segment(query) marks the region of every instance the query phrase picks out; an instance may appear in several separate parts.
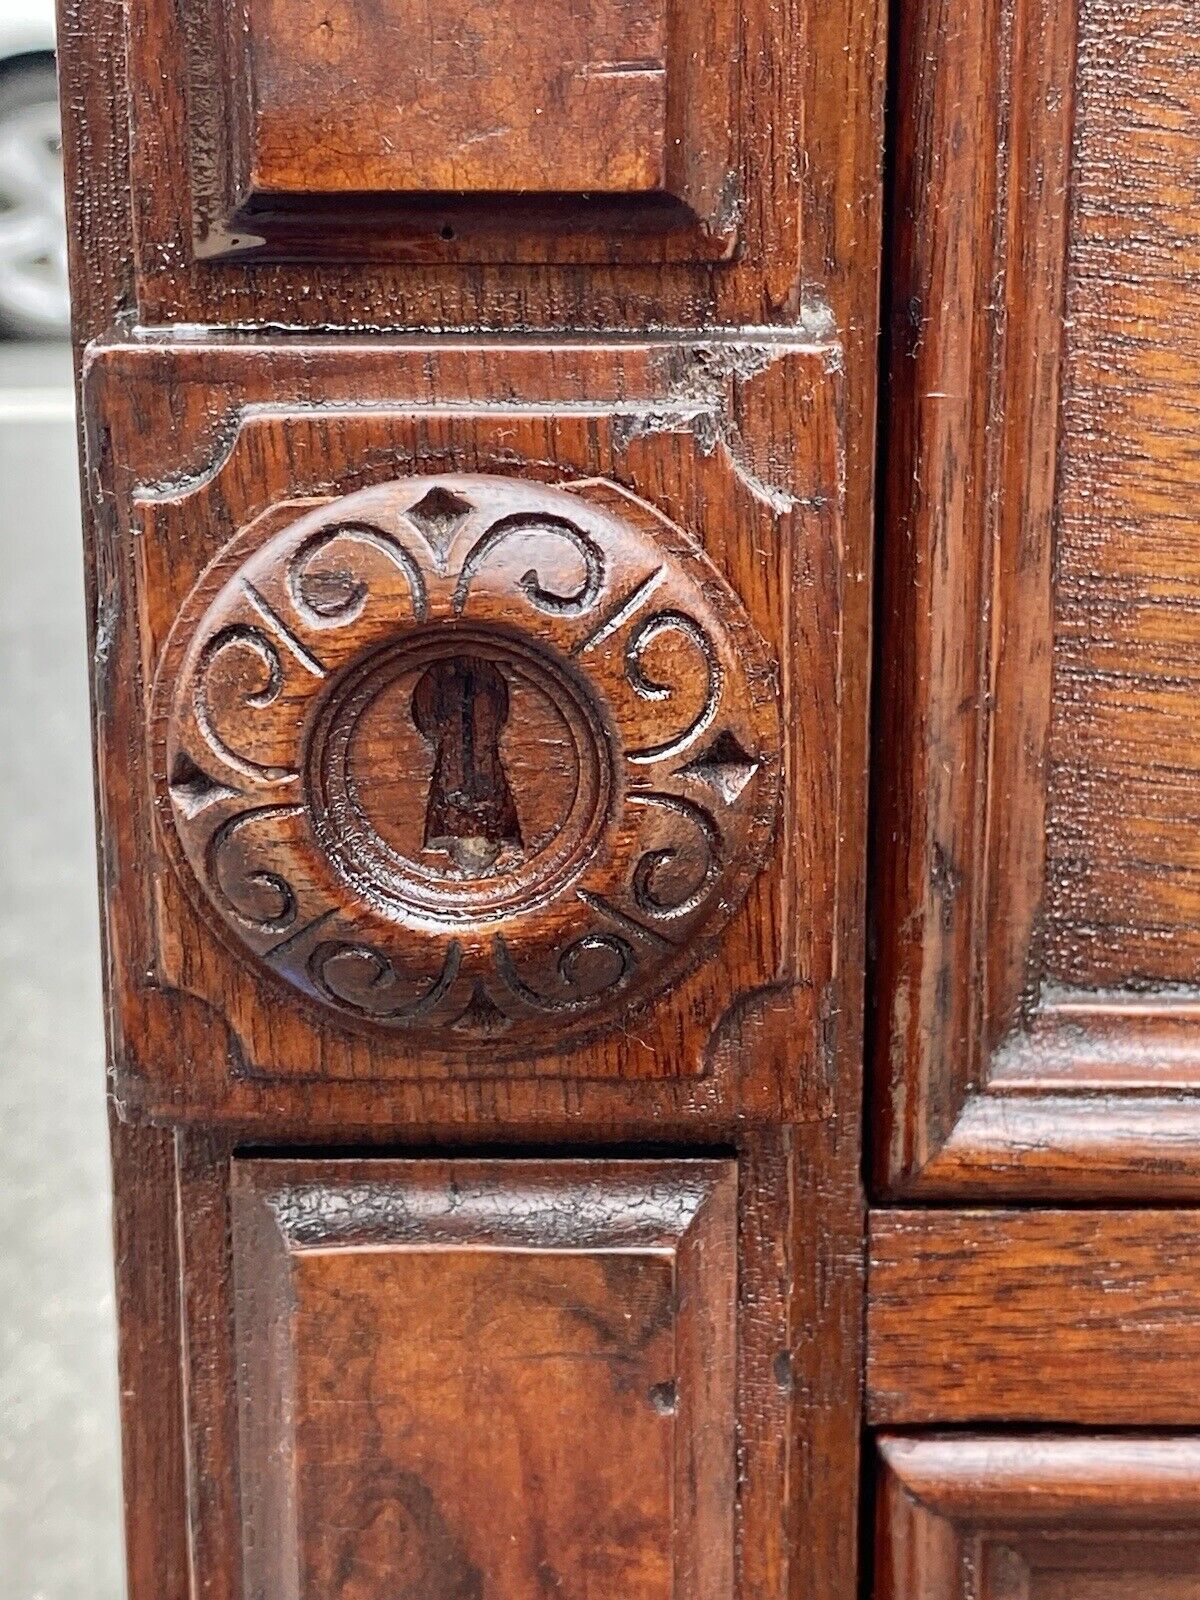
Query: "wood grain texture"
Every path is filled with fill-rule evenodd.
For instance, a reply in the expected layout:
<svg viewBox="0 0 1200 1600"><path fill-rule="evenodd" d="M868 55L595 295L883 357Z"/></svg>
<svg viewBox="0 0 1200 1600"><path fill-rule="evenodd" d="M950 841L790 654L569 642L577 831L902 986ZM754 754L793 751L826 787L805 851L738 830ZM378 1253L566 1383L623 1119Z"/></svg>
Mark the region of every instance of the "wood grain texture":
<svg viewBox="0 0 1200 1600"><path fill-rule="evenodd" d="M140 340L93 353L93 456L102 486L97 670L105 757L111 952L116 971L143 972L123 959L155 927L178 930L182 903L167 872L149 879L136 863L148 801L144 699L158 649L200 571L244 522L268 507L270 477L318 498L408 469L524 470L534 482L560 482L577 459L581 476L628 477L632 491L679 507L765 638L784 626L798 651L780 692L812 710L792 718L786 755L791 782L820 774L811 800L786 806L776 847L792 888L765 919L755 910L737 957L704 980L726 985L766 952L765 929L804 946L802 981L741 992L697 1055L703 1014L681 1008L687 1029L666 1028L658 1051L634 1028L614 1036L613 1056L588 1046L575 1081L552 1069L540 1080L495 1066L470 1080L418 1053L360 1040L343 1076L323 1082L334 1056L298 1043L301 1009L237 993L250 972L244 959L210 968L216 1004L239 1007L268 1063L286 1063L285 1078L250 1072L209 1006L137 981L112 990L125 1115L196 1118L199 1131L181 1137L180 1222L188 1328L188 1399L210 1452L190 1475L195 1580L214 1598L237 1579L241 1531L229 1489L238 1451L233 1362L220 1338L228 1322L228 1142L204 1130L219 1121L253 1144L358 1144L445 1151L487 1143L537 1153L556 1140L599 1151L619 1143L734 1144L744 1179L739 1248L738 1449L746 1470L738 1548L740 1593L786 1597L854 1592L861 1321L861 1201L858 1191L857 983L850 976L862 919L837 896L862 870L837 826L861 829L861 789L841 793L840 760L843 721L862 690L863 657L845 667L830 599L845 580L839 497L840 353L782 343L744 361L719 341L651 345L513 342L504 358L486 340L271 343L209 337L188 345ZM172 935L172 968L194 983L217 945ZM645 1070L639 1080L602 1077L622 1050ZM707 537L722 493L736 493L738 509ZM750 894L778 896L781 881L771 867ZM700 1066L688 1080L663 1077L671 1060ZM171 1268L160 1255L143 1267L152 1276Z"/></svg>
<svg viewBox="0 0 1200 1600"><path fill-rule="evenodd" d="M738 260L716 265L621 266L621 243L609 237L591 266L432 264L425 254L405 268L215 267L194 261L188 209L176 201L195 187L185 171L183 119L175 116L185 74L168 72L164 63L179 60L181 19L170 6L147 12L127 39L124 14L95 0L63 0L60 59L69 86L65 138L76 228L73 241L80 306L95 284L114 282L106 316L86 315L76 324L94 338L123 310L150 327L177 321L230 327L279 326L374 333L390 329L536 331L791 326L843 336L855 395L852 488L869 516L873 442L886 14L882 4L842 0L817 8L798 0L738 8L740 35L731 47L713 23L734 8L690 7L701 33L687 44L705 63L704 92L681 96L671 115L706 118L715 104L722 126L752 130L736 165L763 177L742 196ZM202 55L186 88L190 97L211 93L228 64L216 49ZM161 206L162 231L146 215L134 226L131 162L148 212ZM713 158L712 138L682 141ZM188 7L181 24L191 26L203 8Z"/></svg>
<svg viewBox="0 0 1200 1600"><path fill-rule="evenodd" d="M245 1565L249 1592L277 1600L308 1594L437 1597L617 1588L667 1600L727 1600L733 1591L736 1170L732 1162L453 1163L237 1162L232 1198Z"/></svg>
<svg viewBox="0 0 1200 1600"><path fill-rule="evenodd" d="M266 193L465 191L653 191L664 186L667 85L667 4L611 0L537 0L530 5L511 0L442 17L423 0L395 0L359 7L255 0L246 10L245 69L251 99L246 163L250 190Z"/></svg>
<svg viewBox="0 0 1200 1600"><path fill-rule="evenodd" d="M1200 685L1200 512L1196 497L1200 400L1200 222L1188 176L1200 159L1200 55L1191 7L1176 0L1146 8L1087 0L1081 5L1072 224L1055 602L1055 672L1049 755L1046 980L1069 990L1194 988L1200 961L1200 742L1196 709Z"/></svg>
<svg viewBox="0 0 1200 1600"><path fill-rule="evenodd" d="M673 1117L730 1127L730 1116L815 1118L830 1101L824 1021L842 1006L835 990L839 856L839 727L852 693L839 685L838 611L845 567L840 546L839 375L822 347L662 346L460 345L258 347L217 341L188 347L114 346L93 359L88 402L108 500L102 769L111 881L151 890L109 896L110 946L122 1017L117 1072L125 1108L171 1119L181 1116L333 1134L380 1126L469 1131L478 1094L488 1129L580 1129L611 1118L629 1130L663 1130ZM468 471L509 473L513 480L596 486L623 518L650 516L650 551L669 553L676 521L702 543L776 664L788 786L769 851L714 955L631 1023L582 1046L550 1034L513 1064L484 1059L468 1074L451 1048L425 1049L276 1003L280 991L210 933L188 899L187 882L151 863L150 747L158 737L146 699L180 611L204 570L240 529L266 513L281 528L314 500L389 480L403 464L425 473L453 463ZM183 405L196 431L191 457L164 479L163 450L180 437ZM680 669L656 658L652 706L667 707L665 680ZM259 694L259 662L241 661L238 693ZM192 806L200 779L162 771ZM726 675L753 674L749 649ZM213 1027L229 1030L219 1052L208 1045ZM729 725L747 750L753 729ZM259 596L274 615L286 602Z"/></svg>
<svg viewBox="0 0 1200 1600"><path fill-rule="evenodd" d="M152 1L130 38L140 311L146 321L260 322L283 304L288 322L318 326L558 329L795 323L803 312L799 241L809 225L802 217L800 79L807 6L801 0L668 8L666 187L647 194L645 205L592 192L587 201L531 193L473 206L440 193L391 215L375 195L351 208L311 200L254 210L225 226L238 127L225 108L231 42L214 46L213 11ZM263 242L286 262L264 272L225 271L211 256L255 252ZM163 62L189 81L189 116L176 116L160 92ZM614 132L596 125L579 144L610 144Z"/></svg>
<svg viewBox="0 0 1200 1600"><path fill-rule="evenodd" d="M736 1276L739 1307L735 1356L717 1371L718 1337L708 1338L702 1358L704 1391L715 1397L732 1375L737 1482L737 1535L731 1546L720 1542L710 1521L706 1541L680 1558L670 1593L692 1594L689 1583L725 1584L734 1559L733 1593L782 1600L854 1593L856 1458L854 1426L859 1315L852 1201L837 1183L809 1184L822 1159L813 1151L799 1163L786 1137L761 1135L742 1139L737 1152ZM430 1231L424 1272L443 1264L452 1276L485 1234L489 1251L509 1249L508 1295L521 1295L520 1282L541 1283L537 1249L553 1247L584 1258L629 1250L676 1250L669 1237L688 1173L730 1171L727 1158L555 1161L536 1149L523 1159L410 1161L384 1160L254 1161L260 1172L308 1173L313 1226L284 1250L274 1242L267 1253L281 1268L311 1247L310 1270L323 1277L326 1265L341 1281L341 1310L329 1307L328 1328L357 1326L357 1352L329 1371L330 1382L349 1400L375 1361L436 1360L437 1341L409 1354L391 1304L400 1280L387 1287L388 1304L377 1304L373 1259ZM258 1414L239 1419L235 1323L254 1342L259 1310L287 1304L242 1255L242 1310L235 1315L235 1237L251 1245L233 1216L237 1205L263 1216L259 1200L238 1199L241 1165L226 1142L186 1133L180 1136L180 1225L184 1279L191 1539L198 1592L210 1600L235 1600L247 1592L242 1553L243 1526L238 1484L255 1479L254 1503L273 1518L281 1508L269 1485L282 1483L278 1454L264 1453ZM515 1518L522 1503L552 1517L567 1516L573 1485L593 1482L588 1445L629 1425L641 1440L654 1437L655 1420L638 1409L641 1390L631 1377L652 1355L674 1360L681 1375L694 1370L686 1330L703 1324L712 1286L728 1282L733 1235L723 1225L682 1239L669 1303L680 1337L665 1344L657 1334L617 1366L631 1381L618 1383L614 1415L571 1435L572 1450L557 1472L559 1500L536 1473L528 1497L509 1503ZM399 1498L384 1495L372 1512L373 1478L356 1472L345 1485L348 1515L339 1525L347 1540L382 1538L386 1565L390 1520L407 1516ZM350 1443L356 1467L374 1437L385 1455L403 1449L403 1430L384 1441L391 1395L414 1392L380 1383L375 1392L379 1431L354 1426ZM463 1358L494 1386L524 1381L481 1334ZM572 1284L605 1302L631 1280L612 1255L613 1273L572 1266ZM696 1438L702 1456L692 1481L716 1494L728 1457L712 1445L715 1423ZM462 1422L460 1459L505 1450L503 1438L474 1438L492 1408L479 1404ZM657 1456L618 1493L644 1490L656 1541L660 1534ZM467 1543L506 1563L511 1553L491 1547L488 1518L476 1524L477 1499L465 1508ZM438 1317L443 1349L458 1337L447 1289L412 1316ZM588 1371L559 1373L563 1386L605 1382L611 1356L599 1352ZM310 1346L294 1346L310 1374L324 1359L319 1328ZM603 1519L614 1496L587 1496L578 1516ZM572 1350L595 1336L596 1323L586 1321L574 1332L559 1328ZM437 1430L428 1435L430 1455L445 1464L453 1428L443 1444ZM552 1408L542 1413L543 1449L557 1450ZM661 1552L647 1559L647 1583L666 1583ZM276 1377L290 1369L282 1343L267 1364ZM251 1406L267 1397L243 1372L242 1392ZM506 1301L504 1282L487 1295L497 1320ZM643 1535L631 1524L621 1543L644 1551ZM674 1494L676 1527L692 1492ZM517 1542L528 1551L535 1524L524 1523ZM455 1393L457 1364L450 1363L443 1394ZM476 1245L465 1245L463 1227L476 1217ZM550 1540L537 1557L555 1562L555 1541ZM652 1259L642 1286L657 1283ZM733 1222L723 1200L712 1213ZM319 1501L307 1520L319 1529ZM346 1417L362 1416L363 1407L349 1404ZM419 1195L441 1195L431 1209ZM249 1559L263 1573L257 1545ZM319 1531L312 1550L326 1549Z"/></svg>
<svg viewBox="0 0 1200 1600"><path fill-rule="evenodd" d="M418 0L381 0L369 6L281 4L258 0L234 16L210 1L187 12L177 40L192 87L180 152L190 184L196 259L489 262L729 259L737 250L743 189L754 176L739 171L738 10L726 0L704 7L630 5L627 0L549 0L460 8L453 16Z"/></svg>
<svg viewBox="0 0 1200 1600"><path fill-rule="evenodd" d="M1169 1600L1194 1600L1200 1592L1200 1532L1200 1452L1193 1438L1151 1436L1078 1436L1028 1435L882 1437L878 1445L881 1474L876 1523L876 1598L885 1600L1111 1600L1146 1589Z"/></svg>
<svg viewBox="0 0 1200 1600"><path fill-rule="evenodd" d="M126 1582L131 1600L187 1600L193 1590L188 1525L184 1376L179 1356L181 1301L175 1138L169 1131L127 1126L110 1108L110 1149L112 1158L114 1263L119 1334L118 1365L125 1515Z"/></svg>
<svg viewBox="0 0 1200 1600"><path fill-rule="evenodd" d="M1200 1291L1195 1272L1200 1213L1189 1211L877 1211L871 1218L868 1277L868 1411L880 1426L991 1422L1062 1423L1101 1426L1181 1426L1200 1422L1200 1405L1194 1379L1200 1348Z"/></svg>
<svg viewBox="0 0 1200 1600"><path fill-rule="evenodd" d="M1178 8L1020 3L1011 8L902 7L897 212L877 794L876 1179L888 1195L1100 1198L1194 1196L1200 1184L1200 1062L1189 917L1196 866L1189 775L1194 768L1188 487L1194 234L1174 174L1187 167L1199 124Z"/></svg>
<svg viewBox="0 0 1200 1600"><path fill-rule="evenodd" d="M600 1151L644 1145L736 1150L739 1171L736 1594L756 1600L823 1600L856 1594L862 1215L858 1178L866 681L885 8L852 0L667 8L666 206L658 193L555 201L535 194L448 214L438 198L399 228L394 210L359 199L338 217L305 198L287 248L325 262L271 266L197 256L192 231L217 214L236 115L208 120L197 161L189 147L194 107L233 77L227 37L183 66L185 38L209 8L67 2L60 27L79 346L115 334L131 364L114 382L131 440L154 437L154 448L125 454L104 417L95 418L86 492L97 721L117 771L143 748L116 703L146 667L117 640L128 617L115 602L129 572L116 530L136 488L152 492L126 526L134 546L157 490L166 500L221 458L240 406L331 412L307 439L271 420L239 470L250 493L256 473L324 493L412 469L397 453L396 410L423 409L418 456L439 474L459 466L510 473L532 459L539 482L611 453L594 411L615 407L612 447L653 504L677 493L694 440L698 465L682 501L718 505L722 477L739 503L699 530L710 556L756 615L791 606L798 626L788 692L819 712L797 718L785 758L794 773L824 772L811 815L791 806L776 844L798 897L746 931L737 960L758 963L777 936L804 961L798 986L753 988L725 1012L702 1060L680 1034L662 1044L703 1067L683 1086L652 1082L655 1049L631 1028L624 1047L648 1069L643 1082L414 1083L395 1101L364 1081L337 1092L248 1078L232 1120L246 1141L421 1150L494 1145L543 1161L551 1142ZM133 1600L194 1600L237 1591L241 1536L231 1492L239 1450L229 1329L229 1139L198 1128L173 1135L122 1124L119 1204L137 1248L121 1252L124 1370L134 1374L125 1432ZM169 997L151 1030L110 990L112 1058L162 1060L177 1089L157 1109L170 1121L245 1063L208 1011ZM760 372L727 370L724 329L773 327L813 353L795 366L771 359ZM105 856L103 895L135 922L154 913L143 868ZM236 530L217 493L214 523L184 535L178 580ZM194 344L190 382L159 349L174 322L214 330ZM489 352L482 331L566 333L539 354ZM489 447L461 446L456 424L475 401L491 411ZM626 129L597 129L596 149L553 151L554 159L591 167ZM264 1041L290 1032L289 1009L266 1000L254 1025ZM342 340L297 340L273 357L264 334L304 328ZM653 338L650 358L620 334L701 329L700 339ZM184 1384L191 1427L186 1517L181 1511ZM408 357L374 336L387 329L419 331ZM119 784L106 801L109 823L141 789ZM119 1104L126 1117L145 1115L125 1083ZM181 592L165 562L164 613ZM353 415L382 408L356 442ZM128 948L116 939L109 970L121 968ZM593 359L570 347L597 333Z"/></svg>

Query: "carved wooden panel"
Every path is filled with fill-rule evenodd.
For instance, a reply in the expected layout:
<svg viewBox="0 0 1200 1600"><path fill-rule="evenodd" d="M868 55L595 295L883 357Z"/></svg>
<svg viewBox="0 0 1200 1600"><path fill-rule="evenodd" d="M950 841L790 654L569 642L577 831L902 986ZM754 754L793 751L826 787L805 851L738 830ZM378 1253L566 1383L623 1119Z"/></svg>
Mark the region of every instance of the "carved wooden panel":
<svg viewBox="0 0 1200 1600"><path fill-rule="evenodd" d="M875 1576L875 1600L1115 1600L1145 1592L1165 1600L1198 1600L1200 1587L1200 1442L1183 1436L1002 1436L886 1437L879 1443L883 1479L878 1503Z"/></svg>
<svg viewBox="0 0 1200 1600"><path fill-rule="evenodd" d="M604 236L631 259L728 257L736 247L742 188L736 115L737 7L729 0L693 6L611 0L516 0L449 12L424 0L382 0L370 6L302 0L253 0L235 14L207 0L189 11L181 44L194 73L187 132L196 254L203 259L268 255L291 259L365 253L419 260L588 259Z"/></svg>
<svg viewBox="0 0 1200 1600"><path fill-rule="evenodd" d="M245 1593L271 1600L387 1594L401 1600L466 1600L467 1596L616 1593L662 1600L730 1600L734 1593L736 1168L729 1160L630 1163L236 1162L232 1179L233 1254Z"/></svg>
<svg viewBox="0 0 1200 1600"><path fill-rule="evenodd" d="M661 1130L664 1116L824 1107L840 777L837 720L842 569L836 373L818 351L765 341L761 346L498 346L114 347L94 359L89 395L112 512L101 762L112 873L141 889L109 904L119 1082L125 1102L164 1117L293 1115L302 1126L459 1123L462 1083L505 1080L504 1115L573 1121L568 1081L596 1084L597 1104ZM510 399L491 402L499 370ZM223 1049L200 1047L217 1026Z"/></svg>
<svg viewBox="0 0 1200 1600"><path fill-rule="evenodd" d="M1200 235L1175 179L1200 152L1199 63L1189 7L1172 2L1140 8L1094 0L1075 8L1022 0L1013 7L912 5L902 8L897 253L882 648L875 1055L881 1112L875 1171L893 1193L1195 1196L1200 1179L1200 1014L1193 985L1198 937L1195 703L1200 647L1194 459Z"/></svg>
<svg viewBox="0 0 1200 1600"><path fill-rule="evenodd" d="M892 1426L1010 1422L1100 1426L1193 1425L1200 1423L1200 1398L1194 1378L1200 1358L1200 1288L1196 1273L1200 1212L1079 1210L874 1211L870 1222L868 1333L868 1414L875 1423Z"/></svg>
<svg viewBox="0 0 1200 1600"><path fill-rule="evenodd" d="M184 603L157 666L155 784L174 839L227 931L294 986L358 1020L512 1052L546 1031L557 1041L612 1019L695 964L741 901L771 838L781 750L776 671L729 586L688 537L614 484L596 480L567 491L511 477L448 475L401 479L337 499L288 523L269 511L229 542Z"/></svg>
<svg viewBox="0 0 1200 1600"><path fill-rule="evenodd" d="M89 604L94 660L132 1600L256 1600L246 1571L275 1593L471 1594L475 1571L500 1570L499 1598L549 1592L846 1600L858 1593L862 1204L860 1190L863 851L874 388L886 8L878 0L621 0L427 7L389 0L310 8L306 0L70 0L59 10L78 339L85 371ZM421 477L498 479L666 547L730 637L722 685L755 700L765 664L782 742L745 782L754 715L702 774L667 777L742 841L711 904L661 919L663 986L629 990L592 1019L513 1020L508 1039L372 1021L273 970L211 870L202 834L215 802L193 702L162 667L233 572L219 567L245 536L263 545L343 499ZM453 886L514 873L533 833L567 837L575 749L611 758L612 793L625 781L621 728L587 684L588 665L538 633L547 620L520 588L507 620L352 720L345 769L371 814L416 826L400 843ZM338 1247L332 1213L370 1181L358 1156L523 1152L525 1172L495 1180L485 1249ZM249 1330L267 1280L245 1271L235 1297L230 1172L238 1151L322 1150L327 1240L311 1250L284 1240L270 1258L310 1297L292 1365ZM532 1474L502 1503L492 1467L464 1517L453 1476L472 1448L504 1450L502 1430L437 1427L417 1403L427 1466L462 1535L438 1546L430 1499L395 1493L400 1410L374 1375L405 1374L441 1346L460 1370L438 1392L458 1407L472 1371L501 1402L471 1395L469 1421L528 1413L548 1386L574 1424L565 1443L540 1408ZM302 1503L278 1454L257 1448L255 1396L278 1397L290 1372L352 1401L338 1458L310 1431L307 1470L370 1462L370 1474L343 1471L340 1528L312 1494ZM301 660L282 644L280 695L242 643L221 652L216 675L257 727L289 708L307 752L321 705L358 667L329 672L302 712ZM544 1206L554 1151L672 1151L626 1182L636 1220L662 1216L648 1249L566 1182ZM422 1294L422 1271L523 1311L554 1265L581 1316L539 1323L557 1342L490 1349L478 1324L452 1318L465 1296ZM686 1151L737 1162L736 1224L723 1175L696 1223L671 1233L688 1189ZM645 641L643 710L653 719L690 652L685 636ZM635 895L676 893L698 846L654 839ZM325 1358L311 1310L342 1334L354 1317L332 1292L342 1274L369 1308L360 1347ZM500 1217L534 1209L578 1249L509 1248ZM306 599L319 616L355 581L362 541L321 567ZM346 902L363 887L323 852L290 886L298 902L323 878ZM544 540L534 570L549 593L571 594L583 574ZM280 917L274 860L244 863L254 914ZM697 1312L736 1290L736 1338L706 1338L698 1356ZM275 1546L248 1569L244 1503ZM360 998L388 980L370 957L350 958ZM313 636L275 612L314 663L339 626ZM564 762L540 765L521 741L550 743ZM597 1190L620 1192L619 1164L606 1158ZM367 881L366 915L396 924ZM401 47L388 20L414 19Z"/></svg>

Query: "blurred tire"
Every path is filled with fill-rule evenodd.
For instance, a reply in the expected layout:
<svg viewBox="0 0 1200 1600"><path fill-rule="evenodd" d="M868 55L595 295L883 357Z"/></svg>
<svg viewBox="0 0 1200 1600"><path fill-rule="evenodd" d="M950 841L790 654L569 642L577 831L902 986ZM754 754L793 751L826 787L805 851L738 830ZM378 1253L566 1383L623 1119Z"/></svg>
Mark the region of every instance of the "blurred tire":
<svg viewBox="0 0 1200 1600"><path fill-rule="evenodd" d="M61 142L55 71L51 61L40 58L10 67L0 77L0 329L9 334L32 338L58 338L70 331Z"/></svg>

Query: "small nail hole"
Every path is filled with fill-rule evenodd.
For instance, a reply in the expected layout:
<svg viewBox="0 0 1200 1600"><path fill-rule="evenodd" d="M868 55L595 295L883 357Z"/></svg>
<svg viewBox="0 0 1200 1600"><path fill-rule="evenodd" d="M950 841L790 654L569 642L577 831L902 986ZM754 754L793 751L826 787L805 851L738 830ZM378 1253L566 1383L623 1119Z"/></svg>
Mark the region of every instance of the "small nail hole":
<svg viewBox="0 0 1200 1600"><path fill-rule="evenodd" d="M649 1390L648 1395L652 1408L660 1415L667 1416L674 1414L676 1407L676 1385L674 1381L670 1380L653 1385Z"/></svg>

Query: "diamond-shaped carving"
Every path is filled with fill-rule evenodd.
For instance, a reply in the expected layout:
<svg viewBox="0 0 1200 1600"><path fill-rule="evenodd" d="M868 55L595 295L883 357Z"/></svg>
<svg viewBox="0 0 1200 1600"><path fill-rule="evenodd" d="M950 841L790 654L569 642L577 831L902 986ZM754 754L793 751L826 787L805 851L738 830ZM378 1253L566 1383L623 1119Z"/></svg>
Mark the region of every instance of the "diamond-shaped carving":
<svg viewBox="0 0 1200 1600"><path fill-rule="evenodd" d="M408 519L417 527L438 560L439 565L443 564L456 532L473 508L466 500L440 485L434 485L407 513Z"/></svg>
<svg viewBox="0 0 1200 1600"><path fill-rule="evenodd" d="M172 795L182 811L190 820L216 801L237 797L239 791L222 784L212 778L185 754L179 753L171 773L169 784Z"/></svg>
<svg viewBox="0 0 1200 1600"><path fill-rule="evenodd" d="M728 805L736 800L761 765L758 759L745 750L734 734L727 730L720 734L690 763L681 770L686 774L694 776L709 784Z"/></svg>

